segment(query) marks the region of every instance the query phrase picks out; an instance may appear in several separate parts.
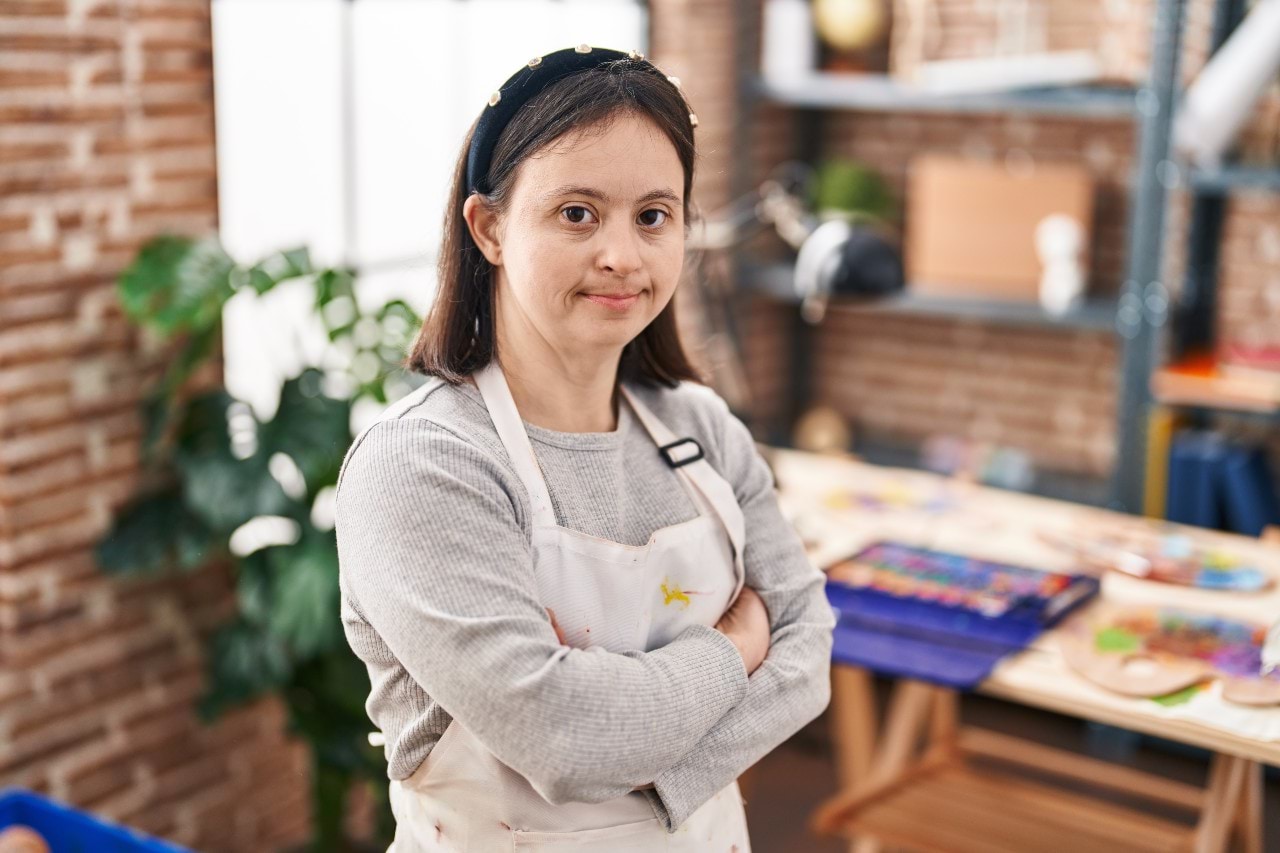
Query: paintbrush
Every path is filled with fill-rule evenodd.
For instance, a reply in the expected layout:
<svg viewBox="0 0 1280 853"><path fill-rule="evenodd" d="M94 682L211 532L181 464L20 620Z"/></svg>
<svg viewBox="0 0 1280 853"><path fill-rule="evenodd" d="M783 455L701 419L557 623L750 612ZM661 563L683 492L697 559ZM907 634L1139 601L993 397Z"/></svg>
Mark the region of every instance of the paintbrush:
<svg viewBox="0 0 1280 853"><path fill-rule="evenodd" d="M1042 530L1037 532L1040 539L1050 545L1073 553L1088 565L1103 569L1112 569L1139 578L1146 578L1150 576L1153 568L1151 561L1140 554L1121 547L1079 537L1070 536L1056 531Z"/></svg>
<svg viewBox="0 0 1280 853"><path fill-rule="evenodd" d="M1268 629L1261 652L1262 662L1260 671L1262 675L1267 675L1280 668L1280 618Z"/></svg>

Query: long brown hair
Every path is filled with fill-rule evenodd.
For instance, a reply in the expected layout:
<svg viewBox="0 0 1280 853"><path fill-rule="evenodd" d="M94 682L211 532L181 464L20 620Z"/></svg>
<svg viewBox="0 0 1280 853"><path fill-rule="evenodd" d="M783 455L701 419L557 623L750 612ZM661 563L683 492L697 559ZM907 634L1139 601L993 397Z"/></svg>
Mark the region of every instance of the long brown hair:
<svg viewBox="0 0 1280 853"><path fill-rule="evenodd" d="M691 192L696 154L689 108L682 94L668 80L630 60L605 63L555 82L522 107L503 130L494 151L488 178L491 191L481 199L500 216L506 214L519 164L573 131L607 128L619 115L632 114L651 119L672 142L684 171L683 217L687 234L691 224ZM437 267L439 288L404 366L408 369L458 384L469 374L486 366L495 355L493 267L476 245L461 211L469 194L466 179L467 155L475 128L474 122L465 138L454 170ZM654 320L624 347L619 367L619 379L673 387L681 380L703 381L685 354L678 335L674 296Z"/></svg>

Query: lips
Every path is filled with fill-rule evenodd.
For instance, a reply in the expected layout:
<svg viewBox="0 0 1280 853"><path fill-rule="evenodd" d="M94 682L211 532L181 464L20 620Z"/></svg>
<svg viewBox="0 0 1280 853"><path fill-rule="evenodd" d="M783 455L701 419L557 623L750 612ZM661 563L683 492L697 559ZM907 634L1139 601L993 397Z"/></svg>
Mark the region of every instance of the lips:
<svg viewBox="0 0 1280 853"><path fill-rule="evenodd" d="M604 307L620 311L626 310L637 302L640 292L609 294L582 294L586 299Z"/></svg>

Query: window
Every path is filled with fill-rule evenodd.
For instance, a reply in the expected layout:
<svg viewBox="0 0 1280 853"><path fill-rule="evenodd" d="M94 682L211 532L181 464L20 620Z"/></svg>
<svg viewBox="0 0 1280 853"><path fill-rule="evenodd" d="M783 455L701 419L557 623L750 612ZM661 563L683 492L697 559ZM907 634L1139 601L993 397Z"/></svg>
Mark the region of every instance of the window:
<svg viewBox="0 0 1280 853"><path fill-rule="evenodd" d="M648 11L641 0L215 0L212 6L221 240L233 257L247 262L284 247L307 245L316 264L348 263L360 269L360 299L374 305L396 295L423 312L435 287L434 265L449 178L465 132L494 90L529 58L580 43L647 51ZM324 344L304 322L309 312L303 287L264 299L236 298L227 306L225 344L227 389L269 416L280 379L298 371L306 354Z"/></svg>

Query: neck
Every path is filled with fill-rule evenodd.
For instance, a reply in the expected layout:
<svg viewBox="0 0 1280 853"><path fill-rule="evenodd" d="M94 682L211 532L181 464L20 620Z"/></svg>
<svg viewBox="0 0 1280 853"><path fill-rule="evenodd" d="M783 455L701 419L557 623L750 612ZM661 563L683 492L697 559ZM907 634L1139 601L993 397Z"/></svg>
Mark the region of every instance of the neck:
<svg viewBox="0 0 1280 853"><path fill-rule="evenodd" d="M522 419L542 428L564 432L613 432L617 427L617 403L615 390L621 349L604 353L596 351L570 351L552 346L546 338L521 322L503 323L501 315L497 327L497 341L502 370Z"/></svg>

